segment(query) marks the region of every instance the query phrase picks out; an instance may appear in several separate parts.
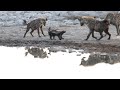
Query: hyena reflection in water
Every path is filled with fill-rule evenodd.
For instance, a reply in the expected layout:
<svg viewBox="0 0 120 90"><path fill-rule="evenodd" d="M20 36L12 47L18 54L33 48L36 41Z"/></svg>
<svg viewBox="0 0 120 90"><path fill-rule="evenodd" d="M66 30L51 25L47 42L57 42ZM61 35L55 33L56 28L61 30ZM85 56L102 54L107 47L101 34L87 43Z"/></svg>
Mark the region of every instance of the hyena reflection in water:
<svg viewBox="0 0 120 90"><path fill-rule="evenodd" d="M34 47L27 47L24 49L28 51L26 53L25 51L25 56L29 55L28 54L28 53L34 56L34 58L46 58L47 57L48 59L48 55L47 52L42 49L44 48Z"/></svg>
<svg viewBox="0 0 120 90"><path fill-rule="evenodd" d="M32 37L34 37L32 33L35 31L33 30L37 30L38 32L38 36L41 37L39 32L39 28L40 28L43 35L45 36L45 33L44 35L42 27L46 25L47 18L40 18L36 19L32 21L27 24L26 21L27 20L24 20L24 24L28 25L27 26L26 32L25 33L23 37L24 39L26 35L29 30L31 29L31 32L30 33Z"/></svg>
<svg viewBox="0 0 120 90"><path fill-rule="evenodd" d="M108 41L109 39L110 41L111 36L112 35L108 32L110 23L109 20L105 20L101 21L95 19L85 18L79 18L78 20L80 21L80 25L83 26L85 23L87 25L89 29L89 33L86 39L84 40L88 40L91 34L92 34L92 37L96 39L99 40L103 38L103 31L108 35L109 35ZM94 36L94 31L99 32L101 37L98 39L97 39L98 38Z"/></svg>

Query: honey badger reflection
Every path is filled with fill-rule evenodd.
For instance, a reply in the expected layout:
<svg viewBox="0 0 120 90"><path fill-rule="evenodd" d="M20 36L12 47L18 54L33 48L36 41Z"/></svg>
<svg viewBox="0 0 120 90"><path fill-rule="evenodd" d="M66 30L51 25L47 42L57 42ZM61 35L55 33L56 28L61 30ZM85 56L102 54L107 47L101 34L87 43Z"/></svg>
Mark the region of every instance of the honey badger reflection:
<svg viewBox="0 0 120 90"><path fill-rule="evenodd" d="M49 27L48 31L48 35L49 35L51 40L56 38L54 37L57 36L58 36L59 40L64 39L62 36L65 32L66 34L66 31L63 31L51 30L51 27Z"/></svg>

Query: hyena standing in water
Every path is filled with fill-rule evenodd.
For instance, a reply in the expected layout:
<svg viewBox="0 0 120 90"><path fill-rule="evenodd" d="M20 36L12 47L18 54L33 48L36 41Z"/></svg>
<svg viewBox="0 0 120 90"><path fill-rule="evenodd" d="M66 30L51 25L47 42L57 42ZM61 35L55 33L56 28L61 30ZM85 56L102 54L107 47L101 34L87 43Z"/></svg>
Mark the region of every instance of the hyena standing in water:
<svg viewBox="0 0 120 90"><path fill-rule="evenodd" d="M47 19L48 18L43 19L45 18L40 18L36 19L32 21L27 24L25 19L24 21L24 25L26 22L27 28L23 38L25 38L26 35L29 30L31 29L31 32L30 33L32 37L34 37L32 33L33 33L34 30L37 30L38 32L38 36L41 37L39 32L39 28L40 28L43 35L45 36L43 32L43 28L42 30L43 24L45 27Z"/></svg>
<svg viewBox="0 0 120 90"><path fill-rule="evenodd" d="M118 13L108 13L105 19L108 20L109 19L110 20L110 24L114 25L116 28L117 32L117 36L120 35L120 28L119 30L120 22L120 14Z"/></svg>
<svg viewBox="0 0 120 90"><path fill-rule="evenodd" d="M84 40L88 40L91 34L92 34L92 37L95 38L95 39L99 40L103 38L103 30L106 34L110 35L109 36L108 40L110 40L111 34L108 32L110 23L109 20L105 20L101 21L93 19L87 18L79 18L78 20L80 21L80 25L83 26L85 23L87 25L89 29L89 33L86 39ZM98 38L94 36L94 31L99 32L101 36L99 39L97 39Z"/></svg>

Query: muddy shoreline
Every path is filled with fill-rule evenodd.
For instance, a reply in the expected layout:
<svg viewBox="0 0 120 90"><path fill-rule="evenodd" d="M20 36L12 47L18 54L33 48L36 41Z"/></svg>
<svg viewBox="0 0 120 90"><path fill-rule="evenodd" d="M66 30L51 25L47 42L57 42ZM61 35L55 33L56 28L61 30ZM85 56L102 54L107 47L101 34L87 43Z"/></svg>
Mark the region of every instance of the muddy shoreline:
<svg viewBox="0 0 120 90"><path fill-rule="evenodd" d="M86 41L87 42L77 43L74 41L64 41L66 40L60 41L61 40L57 41L58 40L52 41L47 40L45 41L46 40L41 41L29 40L0 40L0 46L15 47L24 47L28 46L43 47L52 47L61 46L67 48L80 49L87 50L89 52L100 52L111 53L115 52L113 53L119 53L120 51L120 46L116 45L106 44L101 43L103 44L99 43L90 43Z"/></svg>

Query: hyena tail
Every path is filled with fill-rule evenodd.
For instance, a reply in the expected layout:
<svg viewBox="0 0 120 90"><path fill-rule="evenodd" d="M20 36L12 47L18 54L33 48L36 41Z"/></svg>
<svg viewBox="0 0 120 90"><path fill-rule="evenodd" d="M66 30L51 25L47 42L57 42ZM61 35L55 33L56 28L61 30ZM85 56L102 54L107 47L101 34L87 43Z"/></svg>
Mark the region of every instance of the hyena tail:
<svg viewBox="0 0 120 90"><path fill-rule="evenodd" d="M27 21L25 20L23 20L23 25L27 25Z"/></svg>

